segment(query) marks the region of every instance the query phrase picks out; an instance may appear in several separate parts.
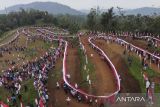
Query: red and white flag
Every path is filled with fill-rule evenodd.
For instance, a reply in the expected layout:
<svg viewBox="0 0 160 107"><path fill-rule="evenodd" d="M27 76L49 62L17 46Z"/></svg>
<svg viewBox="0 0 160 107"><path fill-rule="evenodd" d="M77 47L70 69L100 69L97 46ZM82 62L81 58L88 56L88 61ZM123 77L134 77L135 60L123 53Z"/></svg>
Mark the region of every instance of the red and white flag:
<svg viewBox="0 0 160 107"><path fill-rule="evenodd" d="M10 107L8 105L3 103L4 102L0 102L0 107Z"/></svg>
<svg viewBox="0 0 160 107"><path fill-rule="evenodd" d="M45 107L43 101L42 97L41 97L39 102L39 106L41 107Z"/></svg>

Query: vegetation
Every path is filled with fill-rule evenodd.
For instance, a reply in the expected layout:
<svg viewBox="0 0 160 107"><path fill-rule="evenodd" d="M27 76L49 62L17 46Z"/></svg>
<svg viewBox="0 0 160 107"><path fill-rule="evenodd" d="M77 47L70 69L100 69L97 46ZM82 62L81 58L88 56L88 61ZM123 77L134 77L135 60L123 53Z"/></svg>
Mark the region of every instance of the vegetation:
<svg viewBox="0 0 160 107"><path fill-rule="evenodd" d="M52 24L59 27L66 29L68 29L71 33L75 33L79 30L80 24L77 23L82 21L76 21L82 19L79 17L68 15L60 15L54 16L45 11L41 11L35 10L32 9L27 11L23 9L20 10L22 11L16 12L12 12L8 14L4 14L0 15L0 35L1 35L5 32L15 28L17 28L21 26L32 25L38 24L39 25L48 24Z"/></svg>
<svg viewBox="0 0 160 107"><path fill-rule="evenodd" d="M137 57L131 56L127 56L125 57L127 64L129 68L129 71L133 76L137 81L138 79L138 81L140 85L141 90L144 94L146 92L145 88L145 84L142 74L142 67L141 63ZM128 57L130 57L132 61L131 65L129 65L129 63L127 61L128 61Z"/></svg>
<svg viewBox="0 0 160 107"><path fill-rule="evenodd" d="M78 54L80 63L80 71L82 79L81 83L79 84L86 89L89 89L87 78L88 74L89 75L89 79L90 78L92 82L96 80L95 68L94 67L93 62L92 64L88 58L88 64L86 64L86 58L82 49L79 48L78 50ZM91 88L93 89L89 91L95 92L96 90L95 91L94 87ZM86 66L86 69L83 68Z"/></svg>
<svg viewBox="0 0 160 107"><path fill-rule="evenodd" d="M38 94L33 85L33 79L29 79L31 80L26 81L22 84L22 88L20 93L23 97L22 96L22 101L25 105L29 103L30 104L34 104L35 100L36 97L37 99L38 95ZM7 102L7 98L11 95L7 90L2 87L0 89L0 94L1 92L0 96L0 100L3 100L6 104ZM27 91L25 91L24 86L27 86L28 87ZM19 102L21 101L17 100L17 103L20 107L19 103L20 104ZM11 107L12 105L12 103L10 102Z"/></svg>
<svg viewBox="0 0 160 107"><path fill-rule="evenodd" d="M101 14L98 13L98 10L94 9L92 9L87 17L88 20L87 21L88 28L91 30L95 30L92 28L94 28L100 31L118 31L135 32L149 32L153 33L160 34L160 29L158 29L160 26L160 16L143 16L139 14L135 16L136 15L126 15L126 16L123 14L119 15L115 15L113 11L113 8L109 8L107 12L104 12Z"/></svg>
<svg viewBox="0 0 160 107"><path fill-rule="evenodd" d="M137 58L139 57L133 56L135 55L131 56L129 55L125 57L127 63L129 68L130 73L133 75L136 80L138 80L141 88L141 90L144 94L146 92L145 87L145 83L144 79L142 75L142 66L141 61ZM150 78L159 76L159 74L154 71L154 70L149 67L149 69L148 67L146 71L143 72L146 72L149 77ZM160 92L160 88L159 84L155 84L155 92L158 93ZM131 66L129 66L129 63L127 61L128 57L130 57L132 61Z"/></svg>
<svg viewBox="0 0 160 107"><path fill-rule="evenodd" d="M59 27L65 29L69 30L70 33L73 34L77 33L80 30L87 29L85 30L96 31L101 31L106 32L111 31L118 32L122 31L131 32L149 32L157 34L160 34L160 16L152 15L154 16L143 16L139 14L135 16L136 15L126 15L126 16L122 14L118 15L114 15L113 8L109 8L108 11L101 13L97 10L95 9L91 9L90 13L86 16L82 16L64 15L55 15L55 16L45 11L41 11L30 9L32 10L27 10L21 9L21 11L17 12L12 12L8 14L1 14L0 17L0 41L4 38L6 38L6 33L4 32L23 26L34 25L38 25L51 24ZM130 73L139 81L141 88L142 92L145 92L145 83L141 73L142 71L142 67L140 62L138 58L134 57L131 57L132 61L132 63L130 67L128 64ZM96 76L94 73L94 68L93 64L89 61L89 62L86 66L87 70L84 70L85 61L85 57L83 51L79 49L78 51L80 59L80 63L82 74L83 80L86 80L87 75L89 74L90 76L96 78ZM29 103L33 103L34 99L37 95L37 94L34 89L33 82L33 80L29 80L26 84L29 88L27 93L23 92L22 88L22 93L24 97L23 101L28 103L28 97L29 99ZM2 88L0 88L0 99L6 99L9 93L7 92ZM26 52L28 54L32 57L37 55L36 50L34 53L33 49L37 47L31 47L33 48L29 48ZM157 74L150 68L146 71L150 77L156 76ZM47 43L48 44L44 44L43 48L48 49L51 45ZM154 92L159 92L160 88L157 84ZM61 74L57 74L57 75L56 79ZM34 46L33 44L30 45ZM127 57L126 60L127 62ZM94 80L93 78L91 79Z"/></svg>
<svg viewBox="0 0 160 107"><path fill-rule="evenodd" d="M123 13L119 15L114 14L113 9L114 8L109 8L108 11L101 13L97 10L95 9L91 9L90 13L86 16L81 16L67 15L69 14L63 15L52 15L45 11L41 11L30 9L32 10L27 10L21 9L21 11L17 12L12 12L8 14L1 14L0 17L0 35L2 36L3 33L10 30L21 26L32 25L39 24L37 25L50 24L69 30L71 34L73 34L82 29L87 29L93 31L105 31L103 32L110 31L116 31L139 32L149 32L157 34L160 34L160 28L159 30L160 24L160 16L155 15L151 16L143 16L139 14L137 15L124 15Z"/></svg>
<svg viewBox="0 0 160 107"><path fill-rule="evenodd" d="M54 43L49 42L45 42L41 40L35 40L35 42L33 42L29 43L27 48L24 52L16 53L16 56L18 53L21 57L21 55L24 56L22 55L26 56L27 59L32 60L34 57L39 55L39 57L41 53L37 51L37 50L41 51L39 50L46 52L44 51L48 51L51 46L53 45L53 48L56 48L58 46L58 42L52 42ZM20 93L23 97L22 96L22 100L25 105L30 104L34 106L36 106L32 104L35 104L35 98L39 98L38 97L37 89L36 91L33 84L33 79L29 79L29 80L23 82L22 84L22 88L20 92ZM11 96L11 93L3 87L0 87L0 100L5 101L3 102L7 103L7 97ZM25 40L26 39L22 38L21 39L19 42L19 44L23 44ZM27 90L26 92L24 86L27 86ZM17 104L21 104L18 102L20 102L18 99ZM5 66L7 67L6 64ZM0 74L2 73L1 71ZM11 103L10 105L12 105Z"/></svg>
<svg viewBox="0 0 160 107"><path fill-rule="evenodd" d="M0 87L0 101L3 100L4 100L5 103L7 103L7 100L8 96L12 95L3 87Z"/></svg>
<svg viewBox="0 0 160 107"><path fill-rule="evenodd" d="M21 92L22 97L23 95L22 100L26 105L28 103L32 105L34 104L35 104L35 98L38 98L38 94L34 87L33 83L33 79L31 79L27 81L23 84L22 90L21 88L22 91ZM28 87L27 91L25 93L24 85ZM35 106L36 105L34 105L34 106Z"/></svg>
<svg viewBox="0 0 160 107"><path fill-rule="evenodd" d="M76 66L79 68L77 68L79 71L79 75L81 78L81 79L76 81L79 86L84 90L91 92L92 90L92 93L95 89L93 86L91 90L88 84L90 83L87 81L87 76L89 75L90 80L93 82L95 82L96 78L95 69L94 65L90 60L89 58L88 60L88 64L86 64L86 57L83 50L80 48L79 40L80 39L76 37L74 38L66 38L68 39L66 40L70 42L72 47L75 48L77 53L76 52L77 58L76 60L79 62L75 62L80 65ZM86 65L86 69L84 69L85 67ZM75 36L74 34L73 36Z"/></svg>

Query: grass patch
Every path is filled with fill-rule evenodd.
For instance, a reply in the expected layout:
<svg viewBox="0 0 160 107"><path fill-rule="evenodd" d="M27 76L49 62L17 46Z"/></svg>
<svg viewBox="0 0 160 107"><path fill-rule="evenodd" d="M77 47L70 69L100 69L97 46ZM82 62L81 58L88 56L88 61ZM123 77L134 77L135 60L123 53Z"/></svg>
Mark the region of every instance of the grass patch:
<svg viewBox="0 0 160 107"><path fill-rule="evenodd" d="M154 89L155 93L160 93L160 84L156 84L155 87L155 91Z"/></svg>
<svg viewBox="0 0 160 107"><path fill-rule="evenodd" d="M149 78L160 76L160 74L156 72L152 69L150 67L146 69L148 70L144 71L148 74Z"/></svg>
<svg viewBox="0 0 160 107"><path fill-rule="evenodd" d="M137 59L139 58L132 56L128 56L128 54L125 58L125 60L129 69L129 72L133 75L135 79L139 81L140 87L142 92L143 92L147 91L145 89L145 83L143 77L141 73L142 71L142 67L141 62ZM128 57L130 57L132 61L132 63L130 66L128 62Z"/></svg>
<svg viewBox="0 0 160 107"><path fill-rule="evenodd" d="M58 47L58 43L56 42L52 42L54 43L41 41L36 40L36 41L29 44L27 48L23 53L23 54L31 59L39 54L41 50L42 51L43 50L44 51L48 51L48 50L53 44L53 47Z"/></svg>
<svg viewBox="0 0 160 107"><path fill-rule="evenodd" d="M34 106L35 106L35 98L39 97L38 96L38 94L33 85L33 79L31 79L27 81L22 84L22 88L20 92L20 93L22 96L22 100L24 105L30 104ZM10 97L11 95L12 94L8 92L4 87L0 87L0 94L1 92L0 96L0 100L5 101L3 102L7 104L7 97ZM18 99L18 95L17 97L17 105L20 106L20 101ZM28 88L27 92L25 92L24 87L25 84ZM12 102L11 102L8 104L12 107Z"/></svg>
<svg viewBox="0 0 160 107"><path fill-rule="evenodd" d="M5 102L3 103L7 103L7 97L11 95L4 87L0 87L0 102L1 100Z"/></svg>
<svg viewBox="0 0 160 107"><path fill-rule="evenodd" d="M33 104L33 107L35 107L35 98L39 97L38 96L38 95L37 91L34 89L33 82L34 82L33 79L29 79L31 80L24 81L22 87L21 92L19 93L21 93L24 104L27 105L28 103ZM49 42L45 42L38 40L34 43L32 42L22 54L26 55L29 59L30 58L37 56L39 54L37 48L45 50L45 51L49 49L53 43L53 47L57 47L58 45L58 43L56 42L51 43ZM10 93L5 89L2 87L0 87L0 100L5 101L3 102L7 103L7 97L12 95L10 94L12 93ZM28 90L26 93L24 90L24 86L25 84L28 88ZM18 106L20 104L18 100L17 103ZM58 79L58 76L59 74L56 75ZM42 47L43 45L43 49ZM10 105L12 105L11 103Z"/></svg>
<svg viewBox="0 0 160 107"><path fill-rule="evenodd" d="M38 96L38 94L34 87L33 83L34 81L35 80L31 79L27 81L23 84L23 86L21 90L22 99L25 104L28 104L29 103L35 106L34 103L35 105L35 98L39 97ZM24 87L25 84L28 88L27 92L25 92Z"/></svg>
<svg viewBox="0 0 160 107"><path fill-rule="evenodd" d="M156 99L156 103L158 106L159 107L160 107L160 84L156 84L155 87L155 91Z"/></svg>
<svg viewBox="0 0 160 107"><path fill-rule="evenodd" d="M91 62L88 58L88 64L86 64L86 58L82 49L78 48L78 53L80 64L80 71L82 79L82 83L81 81L80 85L86 88L88 88L88 82L85 80L87 80L87 76L89 75L91 80L94 81L96 80L96 77L94 65L95 64L91 63ZM86 66L86 71L84 68L85 64Z"/></svg>
<svg viewBox="0 0 160 107"><path fill-rule="evenodd" d="M13 33L17 30L13 30L11 31L5 32L1 35L0 36L0 42L5 41L3 40L7 39L13 35Z"/></svg>
<svg viewBox="0 0 160 107"><path fill-rule="evenodd" d="M26 49L23 53L24 55L30 58L34 58L33 57L37 56L38 53L37 52L35 49Z"/></svg>
<svg viewBox="0 0 160 107"><path fill-rule="evenodd" d="M56 67L58 68L51 69L51 72L49 72L50 76L49 74L49 79L53 79L52 80L55 84L53 85L55 85L57 81L61 78L62 73L61 70L63 69Z"/></svg>
<svg viewBox="0 0 160 107"><path fill-rule="evenodd" d="M129 68L129 72L133 75L136 80L138 80L141 88L141 90L144 94L146 92L145 83L145 82L141 73L142 73L142 67L142 66L141 62L139 58L135 56L131 56L127 55L125 58L125 60ZM149 78L155 77L160 75L160 74L156 72L152 69L150 67L145 71L143 71L144 72L146 72L148 74ZM155 91L156 93L160 93L160 85L156 84L155 85ZM127 60L129 59L128 58L129 56L132 60L132 63L130 67Z"/></svg>
<svg viewBox="0 0 160 107"><path fill-rule="evenodd" d="M42 47L47 50L51 47L51 43L49 42L45 42L43 46Z"/></svg>

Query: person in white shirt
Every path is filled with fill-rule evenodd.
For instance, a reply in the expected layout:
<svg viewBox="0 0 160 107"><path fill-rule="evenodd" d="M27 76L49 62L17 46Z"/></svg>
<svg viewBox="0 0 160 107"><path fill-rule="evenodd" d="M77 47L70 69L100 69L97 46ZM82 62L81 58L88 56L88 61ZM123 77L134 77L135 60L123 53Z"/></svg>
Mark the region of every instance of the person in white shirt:
<svg viewBox="0 0 160 107"><path fill-rule="evenodd" d="M148 79L146 82L146 88L147 90L150 86L150 83Z"/></svg>
<svg viewBox="0 0 160 107"><path fill-rule="evenodd" d="M76 82L75 84L75 88L77 89L78 88L78 84Z"/></svg>
<svg viewBox="0 0 160 107"><path fill-rule="evenodd" d="M146 95L148 98L148 92L150 85L150 81L148 79L146 82Z"/></svg>
<svg viewBox="0 0 160 107"><path fill-rule="evenodd" d="M39 104L37 99L35 99L35 101L36 107L38 107Z"/></svg>
<svg viewBox="0 0 160 107"><path fill-rule="evenodd" d="M60 87L59 82L56 82L56 88L59 89Z"/></svg>
<svg viewBox="0 0 160 107"><path fill-rule="evenodd" d="M3 85L1 81L0 82L0 87Z"/></svg>
<svg viewBox="0 0 160 107"><path fill-rule="evenodd" d="M68 74L66 75L67 79L70 79L71 78L70 74Z"/></svg>
<svg viewBox="0 0 160 107"><path fill-rule="evenodd" d="M67 101L67 105L69 105L71 100L68 96L66 100Z"/></svg>
<svg viewBox="0 0 160 107"><path fill-rule="evenodd" d="M91 85L91 80L87 81L89 82L89 85Z"/></svg>

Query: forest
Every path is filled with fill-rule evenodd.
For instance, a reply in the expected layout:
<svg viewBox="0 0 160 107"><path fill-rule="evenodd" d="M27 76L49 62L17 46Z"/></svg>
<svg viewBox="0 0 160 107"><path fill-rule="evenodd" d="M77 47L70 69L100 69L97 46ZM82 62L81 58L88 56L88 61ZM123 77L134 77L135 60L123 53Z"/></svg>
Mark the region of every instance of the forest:
<svg viewBox="0 0 160 107"><path fill-rule="evenodd" d="M87 30L105 32L111 31L122 32L126 31L129 32L143 32L148 33L160 34L160 16L159 16L155 14L151 16L144 16L140 14L136 15L125 15L121 12L120 11L118 15L113 12L113 8L108 9L108 11L102 13L96 9L92 8L89 14L87 15L80 15L75 16L67 14L65 15L54 15L50 14L46 11L41 11L32 9L28 10L20 9L20 11L18 12L12 12L8 14L1 14L0 17L0 35L1 35L5 32L22 26L35 25L41 25L48 24L56 26L65 29L69 30L71 34L77 33L80 30Z"/></svg>

